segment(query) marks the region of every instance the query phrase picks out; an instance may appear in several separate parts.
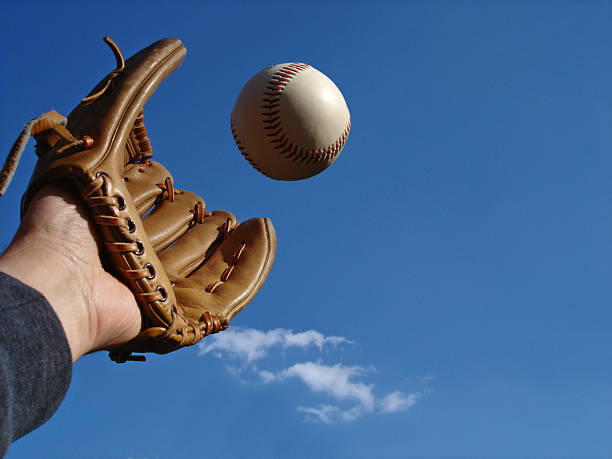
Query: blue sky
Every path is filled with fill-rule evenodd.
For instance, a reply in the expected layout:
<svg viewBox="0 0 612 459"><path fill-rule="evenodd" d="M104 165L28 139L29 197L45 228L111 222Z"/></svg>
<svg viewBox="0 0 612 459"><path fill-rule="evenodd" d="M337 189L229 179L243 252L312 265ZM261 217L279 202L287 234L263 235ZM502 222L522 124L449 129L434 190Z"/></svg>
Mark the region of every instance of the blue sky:
<svg viewBox="0 0 612 459"><path fill-rule="evenodd" d="M71 387L61 408L48 424L13 444L7 458L91 458L262 457L321 458L488 457L609 457L612 453L610 338L611 181L610 108L612 4L597 2L311 2L307 4L250 2L106 2L3 3L0 7L2 52L0 150L7 152L25 122L52 108L66 115L102 76L114 68L114 59L101 38L108 34L128 56L162 37L179 37L189 50L183 66L163 84L144 110L156 158L173 172L177 187L193 190L205 198L209 209L231 210L241 221L254 216L270 216L278 234L278 255L265 287L225 333L172 355L149 357L147 364L115 365L101 352L76 363ZM242 85L264 66L293 61L309 63L330 77L343 93L352 115L352 130L341 156L330 169L312 179L292 183L272 181L253 170L235 148L229 127L231 107ZM33 168L35 155L30 145L0 209L5 218L0 230L0 243L6 248L19 223L18 202Z"/></svg>

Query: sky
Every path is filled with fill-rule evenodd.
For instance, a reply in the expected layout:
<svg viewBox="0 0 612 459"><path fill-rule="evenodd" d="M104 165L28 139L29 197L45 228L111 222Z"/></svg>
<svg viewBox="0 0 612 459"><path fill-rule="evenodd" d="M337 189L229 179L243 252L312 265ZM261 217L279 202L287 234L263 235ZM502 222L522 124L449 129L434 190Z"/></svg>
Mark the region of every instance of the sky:
<svg viewBox="0 0 612 459"><path fill-rule="evenodd" d="M156 158L173 172L176 186L203 195L209 209L230 210L241 221L258 215L271 218L279 238L276 259L265 286L227 331L167 356L150 355L146 363L113 364L103 352L87 356L75 364L70 390L51 421L12 445L7 458L203 458L612 457L612 402L610 261L612 254L610 82L612 78L612 3L603 1L225 2L109 2L1 2L0 7L2 48L0 150L6 153L26 122L51 108L67 115L101 78L115 68L115 60L101 37L110 36L127 57L163 37L178 37L188 49L184 64L162 84L145 107L145 119ZM331 78L343 93L351 114L352 130L339 159L325 172L300 182L276 182L256 172L241 156L232 139L228 117L242 85L263 67L286 62L307 62ZM19 223L19 202L36 160L30 144L7 194L0 201L0 249L9 245Z"/></svg>

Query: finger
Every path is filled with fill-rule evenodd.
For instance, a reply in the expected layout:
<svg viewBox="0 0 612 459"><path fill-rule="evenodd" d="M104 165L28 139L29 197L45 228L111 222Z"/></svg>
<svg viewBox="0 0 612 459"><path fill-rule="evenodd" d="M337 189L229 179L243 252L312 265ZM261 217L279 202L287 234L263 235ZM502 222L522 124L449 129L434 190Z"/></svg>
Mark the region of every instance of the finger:
<svg viewBox="0 0 612 459"><path fill-rule="evenodd" d="M129 192L133 199L140 216L144 215L155 203L157 199L166 189L166 180L169 178L172 182L172 177L168 170L161 164L153 161L148 161L144 163L130 164L125 168L123 179Z"/></svg>
<svg viewBox="0 0 612 459"><path fill-rule="evenodd" d="M215 211L204 216L201 224L197 224L184 234L172 245L158 254L159 258L163 265L171 282L175 282L176 279L186 277L192 273L197 267L205 261L221 238L223 225L227 223L231 229L237 226L237 222L235 218L231 213L224 211Z"/></svg>
<svg viewBox="0 0 612 459"><path fill-rule="evenodd" d="M260 288L270 269L276 252L276 235L270 220L263 218L254 218L243 223L224 240L207 261L187 278L177 280L174 289L178 304L184 308L186 315L194 320L199 320L202 313L202 304L211 313L221 320L229 320L247 305Z"/></svg>
<svg viewBox="0 0 612 459"><path fill-rule="evenodd" d="M156 252L164 249L172 244L192 226L195 224L196 208L199 204L204 210L204 204L202 198L195 194L188 191L185 191L180 193L176 193L173 201L166 199L160 201L142 220L147 235Z"/></svg>

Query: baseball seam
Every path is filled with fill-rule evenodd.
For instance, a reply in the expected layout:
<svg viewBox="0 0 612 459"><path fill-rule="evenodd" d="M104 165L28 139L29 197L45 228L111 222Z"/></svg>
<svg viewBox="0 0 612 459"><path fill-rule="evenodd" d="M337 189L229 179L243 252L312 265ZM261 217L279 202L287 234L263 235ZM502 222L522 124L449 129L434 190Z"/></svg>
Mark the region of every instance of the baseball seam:
<svg viewBox="0 0 612 459"><path fill-rule="evenodd" d="M335 141L323 148L309 150L295 144L288 136L282 125L279 107L282 93L292 78L301 72L311 68L309 64L297 63L291 63L282 67L273 74L265 87L261 105L264 128L271 144L281 157L296 162L307 164L334 159L342 149L348 137L351 126L350 115L345 129ZM239 140L238 134L232 121L231 128L233 137L240 151L247 161L259 172L270 177L268 173L257 164Z"/></svg>
<svg viewBox="0 0 612 459"><path fill-rule="evenodd" d="M261 168L259 166L255 160L249 155L239 138L237 131L234 124L232 119L231 124L231 130L236 144L239 150L243 156L251 165L255 169L259 172L267 176L273 178Z"/></svg>

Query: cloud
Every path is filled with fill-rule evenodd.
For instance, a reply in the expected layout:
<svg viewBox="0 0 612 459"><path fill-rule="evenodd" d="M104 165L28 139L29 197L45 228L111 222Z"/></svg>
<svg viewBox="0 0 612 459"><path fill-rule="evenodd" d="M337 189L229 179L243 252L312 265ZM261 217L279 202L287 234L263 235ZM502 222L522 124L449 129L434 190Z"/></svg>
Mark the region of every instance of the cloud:
<svg viewBox="0 0 612 459"><path fill-rule="evenodd" d="M351 380L352 377L357 376L363 373L364 369L358 366L347 367L340 364L329 366L313 362L305 362L296 364L278 373L272 377L268 375L262 379L267 382L277 381L293 377L300 379L302 382L314 392L318 392L325 393L339 400L352 400L356 401L370 411L374 408L374 398L372 394L372 385L367 385L355 382Z"/></svg>
<svg viewBox="0 0 612 459"><path fill-rule="evenodd" d="M323 405L319 408L297 407L297 411L305 413L312 416L313 419L318 420L324 423L329 424L334 423L337 417L339 412L341 411L338 407L329 405Z"/></svg>
<svg viewBox="0 0 612 459"><path fill-rule="evenodd" d="M398 391L394 391L386 396L381 400L379 404L380 408L380 412L385 413L392 413L409 409L415 404L418 398L418 394L412 394L406 395Z"/></svg>
<svg viewBox="0 0 612 459"><path fill-rule="evenodd" d="M241 362L238 366L229 364L225 366L230 373L237 377L244 372L253 372L258 375L262 384L279 384L291 379L300 381L313 393L332 399L334 404L320 404L315 407L298 406L297 411L305 414L307 419L329 424L337 422L348 422L353 421L367 414L389 414L407 410L416 404L420 394L416 393L407 394L396 390L382 397L377 397L374 392L374 384L367 384L362 381L368 374L375 373L373 368L366 368L358 365L348 366L338 363L331 365L313 361L299 362L278 371L259 368L260 362L264 360L273 348L286 349L291 347L320 352L326 347L336 347L340 344L353 342L345 338L336 336L327 336L313 330L298 333L285 329L276 329L265 332L260 330L239 328L225 331L204 343L200 344L200 356L211 354L216 357Z"/></svg>
<svg viewBox="0 0 612 459"><path fill-rule="evenodd" d="M332 405L321 405L317 408L311 407L297 407L298 411L306 414L325 423L332 423L336 421L353 421L368 413L373 413L378 406L378 412L382 414L403 411L412 407L418 398L419 394L405 394L399 391L394 391L378 401L373 393L373 384L367 385L353 380L367 372L362 366L345 366L338 364L331 366L313 362L297 363L288 368L276 373L264 370L258 372L264 383L278 382L290 378L300 379L311 391L325 394L339 401L351 401L355 403L352 407L345 409Z"/></svg>
<svg viewBox="0 0 612 459"><path fill-rule="evenodd" d="M214 335L199 345L199 355L205 355L211 352L251 363L267 356L269 350L276 346L285 349L292 347L301 348L315 347L320 351L326 346L336 346L343 343L351 344L352 342L342 337L332 336L326 337L319 332L312 330L299 333L295 333L287 329L276 329L265 332L254 329L245 329L238 328L227 330L220 334Z"/></svg>

